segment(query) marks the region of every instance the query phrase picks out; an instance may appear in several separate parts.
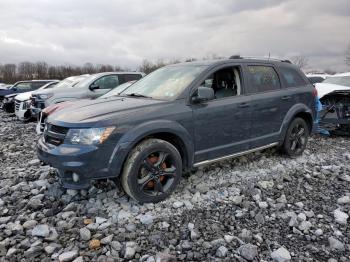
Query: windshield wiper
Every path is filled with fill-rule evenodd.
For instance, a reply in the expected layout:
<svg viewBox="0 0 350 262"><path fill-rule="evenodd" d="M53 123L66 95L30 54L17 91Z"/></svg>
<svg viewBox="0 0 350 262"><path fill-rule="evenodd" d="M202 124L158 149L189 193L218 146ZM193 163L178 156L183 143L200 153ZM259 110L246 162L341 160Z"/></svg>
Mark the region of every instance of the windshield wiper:
<svg viewBox="0 0 350 262"><path fill-rule="evenodd" d="M126 96L137 97L152 98L152 97L144 95L137 93L132 93L128 94L125 94Z"/></svg>

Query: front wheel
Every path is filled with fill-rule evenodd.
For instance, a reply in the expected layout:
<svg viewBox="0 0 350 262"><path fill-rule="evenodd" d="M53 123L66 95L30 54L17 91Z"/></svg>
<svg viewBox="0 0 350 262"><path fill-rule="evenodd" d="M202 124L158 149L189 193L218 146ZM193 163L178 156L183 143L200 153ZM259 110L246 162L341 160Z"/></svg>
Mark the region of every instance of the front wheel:
<svg viewBox="0 0 350 262"><path fill-rule="evenodd" d="M122 187L128 195L137 201L143 203L147 203L151 202L155 203L163 200L169 196L174 191L180 180L182 173L182 161L181 156L176 147L166 141L152 138L143 141L134 148L129 155L125 163L121 179Z"/></svg>
<svg viewBox="0 0 350 262"><path fill-rule="evenodd" d="M296 157L301 155L305 149L307 144L309 133L309 128L307 124L304 119L300 118L295 118L290 124L287 130L284 142L282 146L282 152L291 157Z"/></svg>

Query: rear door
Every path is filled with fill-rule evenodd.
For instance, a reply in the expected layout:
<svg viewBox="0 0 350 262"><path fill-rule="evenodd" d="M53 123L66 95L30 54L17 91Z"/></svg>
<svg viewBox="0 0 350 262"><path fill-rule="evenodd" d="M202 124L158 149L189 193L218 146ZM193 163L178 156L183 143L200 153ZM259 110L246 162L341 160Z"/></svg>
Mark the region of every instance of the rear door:
<svg viewBox="0 0 350 262"><path fill-rule="evenodd" d="M284 117L289 109L290 106L285 103L290 99L285 93L281 86L281 83L277 72L274 66L270 64L247 64L245 67L245 74L249 82L245 91L251 99L251 105L252 111L251 120L252 118L250 137L251 141L249 147L254 148L267 145L278 141L280 130Z"/></svg>
<svg viewBox="0 0 350 262"><path fill-rule="evenodd" d="M314 87L308 80L304 74L298 69L292 67L292 66L285 65L280 67L279 65L278 70L284 89L285 96L290 99L284 101L285 103L284 105L290 108L294 105L299 103L306 105L315 113L316 107L316 99L313 94Z"/></svg>

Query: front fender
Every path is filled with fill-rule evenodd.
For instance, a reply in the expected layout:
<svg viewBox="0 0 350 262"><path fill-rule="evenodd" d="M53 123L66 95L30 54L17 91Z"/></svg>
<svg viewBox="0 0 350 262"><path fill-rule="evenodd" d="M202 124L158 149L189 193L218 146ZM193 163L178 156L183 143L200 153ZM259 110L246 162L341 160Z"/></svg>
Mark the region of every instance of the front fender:
<svg viewBox="0 0 350 262"><path fill-rule="evenodd" d="M191 136L187 130L180 124L174 121L166 120L153 120L136 126L132 128L122 135L114 149L109 161L109 165L110 170L115 170L116 174L120 174L122 170L124 161L125 161L130 151L141 141L148 136L155 135L159 133L169 133L175 136L181 140L185 148L184 149L186 160L187 165L185 168L191 167L193 165L194 157L194 144L192 140Z"/></svg>
<svg viewBox="0 0 350 262"><path fill-rule="evenodd" d="M304 104L298 103L291 107L285 116L280 130L280 142L283 142L284 140L287 129L290 123L295 117L297 114L301 113L305 113L309 114L312 120L313 123L314 119L314 115L313 110L308 107Z"/></svg>

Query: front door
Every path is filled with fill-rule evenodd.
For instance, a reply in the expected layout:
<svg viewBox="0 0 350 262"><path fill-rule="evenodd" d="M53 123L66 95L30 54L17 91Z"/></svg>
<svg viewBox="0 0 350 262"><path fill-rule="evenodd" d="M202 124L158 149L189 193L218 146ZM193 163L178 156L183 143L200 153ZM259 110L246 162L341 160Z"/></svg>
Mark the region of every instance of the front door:
<svg viewBox="0 0 350 262"><path fill-rule="evenodd" d="M241 95L242 85L243 85L241 68L238 66L231 66L215 70L207 75L201 84L203 86L214 88L215 98L212 100L192 105L194 121L195 153L195 163L206 160L210 160L243 151L249 149L250 115L250 101L249 96L245 96Z"/></svg>
<svg viewBox="0 0 350 262"><path fill-rule="evenodd" d="M120 84L119 82L118 75L105 75L107 76L103 76L93 82L92 85L97 86L99 87L97 88L92 90L88 89L88 96L91 98L96 98L106 93L112 89Z"/></svg>

